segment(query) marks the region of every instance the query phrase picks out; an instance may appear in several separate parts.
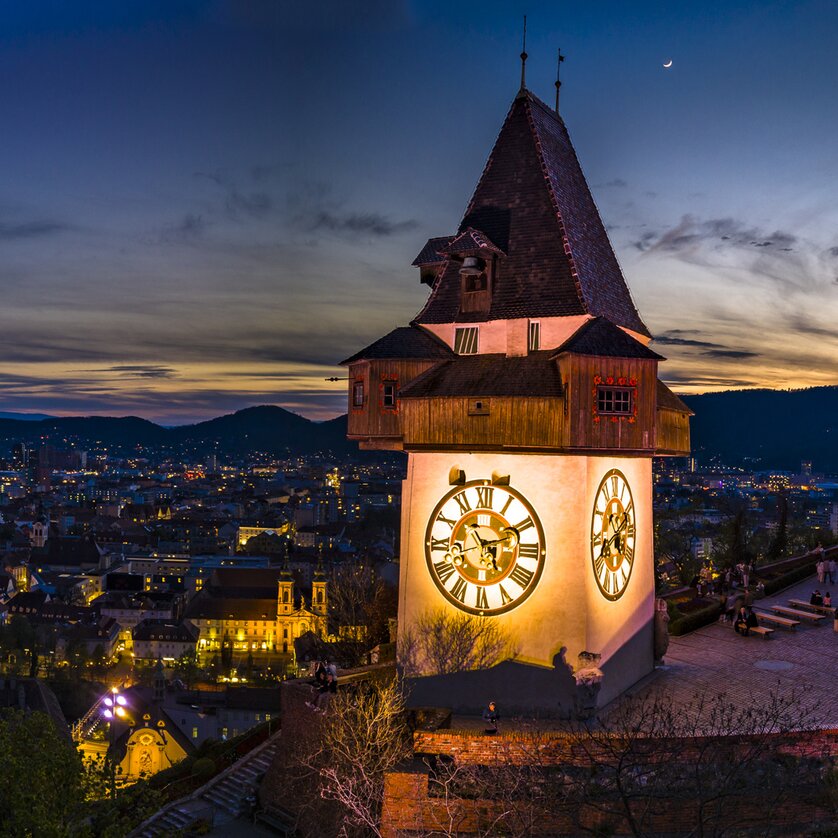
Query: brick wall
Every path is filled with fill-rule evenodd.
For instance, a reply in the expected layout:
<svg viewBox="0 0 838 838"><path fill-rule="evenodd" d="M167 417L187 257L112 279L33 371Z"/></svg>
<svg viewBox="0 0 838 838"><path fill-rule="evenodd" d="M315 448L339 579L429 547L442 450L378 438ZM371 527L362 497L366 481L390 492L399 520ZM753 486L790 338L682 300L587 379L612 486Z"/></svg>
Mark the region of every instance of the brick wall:
<svg viewBox="0 0 838 838"><path fill-rule="evenodd" d="M525 801L446 798L437 784L432 795L428 764L419 759L386 777L382 829L383 838L404 838L438 832L450 834L492 836L494 824L503 813L519 828L528 823L528 835L572 836L595 829L614 836L632 834L627 815L612 799L609 804L559 801L549 807ZM558 732L540 733L507 733L497 736L487 736L468 731L417 731L414 735L414 753L448 757L461 766L536 765L561 767L590 766L592 759L607 761L608 755L620 749L618 737L586 736ZM735 817L738 824L754 824L751 835L764 835L766 814L769 810L771 825L786 834L809 834L813 825L832 825L836 815L835 807L812 786L811 793L781 801L760 799L753 789L724 797L722 819ZM757 745L767 753L819 760L838 757L838 729L778 734L767 737L727 737L714 740L718 754L732 757ZM657 798L651 807L648 799L639 798L629 804L629 812L644 820L644 834L679 835L693 831L700 801L681 798ZM655 748L662 761L673 758L688 761L691 756L706 755L710 738L697 737L683 740L655 740ZM749 834L746 827L739 834Z"/></svg>

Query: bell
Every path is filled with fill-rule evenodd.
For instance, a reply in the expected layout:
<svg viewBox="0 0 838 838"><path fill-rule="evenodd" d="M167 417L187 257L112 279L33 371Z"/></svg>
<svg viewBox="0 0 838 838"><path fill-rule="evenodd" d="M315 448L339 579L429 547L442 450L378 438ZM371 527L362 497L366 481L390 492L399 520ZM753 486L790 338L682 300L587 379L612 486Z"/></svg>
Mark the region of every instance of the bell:
<svg viewBox="0 0 838 838"><path fill-rule="evenodd" d="M471 276L478 276L483 273L482 260L476 257L471 256L465 258L460 269L460 274Z"/></svg>

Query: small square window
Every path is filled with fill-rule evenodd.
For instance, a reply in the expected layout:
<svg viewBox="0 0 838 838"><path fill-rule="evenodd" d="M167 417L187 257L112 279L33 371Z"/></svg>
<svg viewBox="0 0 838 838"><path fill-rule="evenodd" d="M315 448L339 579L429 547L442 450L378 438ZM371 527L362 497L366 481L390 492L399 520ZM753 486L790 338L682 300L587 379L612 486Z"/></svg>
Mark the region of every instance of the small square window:
<svg viewBox="0 0 838 838"><path fill-rule="evenodd" d="M540 348L540 321L529 321L528 338L528 351L538 351Z"/></svg>
<svg viewBox="0 0 838 838"><path fill-rule="evenodd" d="M597 389L597 412L601 414L630 415L633 410L633 403L634 389L625 387L609 387L599 386Z"/></svg>
<svg viewBox="0 0 838 838"><path fill-rule="evenodd" d="M382 385L382 407L390 409L396 409L397 393L397 381L385 381Z"/></svg>
<svg viewBox="0 0 838 838"><path fill-rule="evenodd" d="M458 354L478 354L478 327L464 327L455 329L455 334L454 351Z"/></svg>
<svg viewBox="0 0 838 838"><path fill-rule="evenodd" d="M356 381L353 383L352 396L352 406L356 408L363 407L364 403L364 381Z"/></svg>

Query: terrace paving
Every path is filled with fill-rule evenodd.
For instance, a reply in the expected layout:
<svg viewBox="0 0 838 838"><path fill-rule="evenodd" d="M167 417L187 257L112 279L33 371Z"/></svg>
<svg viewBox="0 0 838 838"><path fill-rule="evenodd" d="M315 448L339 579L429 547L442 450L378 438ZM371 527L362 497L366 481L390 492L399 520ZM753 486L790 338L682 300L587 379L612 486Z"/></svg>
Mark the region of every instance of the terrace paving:
<svg viewBox="0 0 838 838"><path fill-rule="evenodd" d="M838 728L838 686L832 676L838 666L838 634L833 629L833 620L828 618L816 625L803 622L793 631L777 628L768 640L758 636L741 637L728 624L714 623L683 636L671 638L664 665L627 692L638 698L664 696L678 706L688 707L700 695L711 697L724 693L729 701L749 702L754 707L764 706L772 693L807 713L810 727ZM790 598L808 600L814 589L829 590L830 585L820 585L814 575L783 591L756 601L755 610L767 610L774 604L787 605ZM838 585L832 585L833 593L838 593Z"/></svg>
<svg viewBox="0 0 838 838"><path fill-rule="evenodd" d="M774 695L788 708L796 708L802 728L838 729L838 681L832 676L838 669L838 634L833 629L833 619L827 618L816 625L804 621L793 631L777 628L768 639L755 635L744 637L737 634L729 623L713 623L681 637L671 637L664 664L598 713L605 722L618 714L628 698L644 701L659 698L669 702L684 714L694 717L696 733L713 731L706 726L710 706L723 694L723 703L767 709ZM757 600L754 609L767 611L772 604L787 605L790 598L808 600L814 588L832 591L838 603L838 585L820 585L815 575L776 594ZM501 732L517 730L544 731L568 730L579 725L555 720L508 719L501 722ZM450 724L454 730L476 732L486 727L480 718L456 715ZM701 697L705 699L704 707L697 706Z"/></svg>

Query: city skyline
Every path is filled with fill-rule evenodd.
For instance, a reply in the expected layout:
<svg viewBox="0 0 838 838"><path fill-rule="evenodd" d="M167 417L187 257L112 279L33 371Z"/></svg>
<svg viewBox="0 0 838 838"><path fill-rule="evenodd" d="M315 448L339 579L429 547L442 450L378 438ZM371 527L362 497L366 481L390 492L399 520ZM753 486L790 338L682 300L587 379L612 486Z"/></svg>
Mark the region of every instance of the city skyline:
<svg viewBox="0 0 838 838"><path fill-rule="evenodd" d="M828 37L838 23L838 11L825 2L691 4L685 9L647 1L626 10L615 2L561 12L539 4L324 3L313 11L255 1L247 3L128 4L117 9L90 2L64 12L55 4L0 12L5 75L18 81L0 93L7 120L5 189L0 195L0 239L5 257L0 274L0 411L133 414L170 424L193 421L259 403L275 403L312 418L328 418L345 411L345 384L336 363L398 322L408 323L427 295L410 263L428 237L454 232L518 86L521 17L529 14L527 87L552 103L557 46L565 52L561 110L638 308L667 362L663 378L681 393L756 386L781 388L835 383L838 252L834 87L838 65Z"/></svg>

